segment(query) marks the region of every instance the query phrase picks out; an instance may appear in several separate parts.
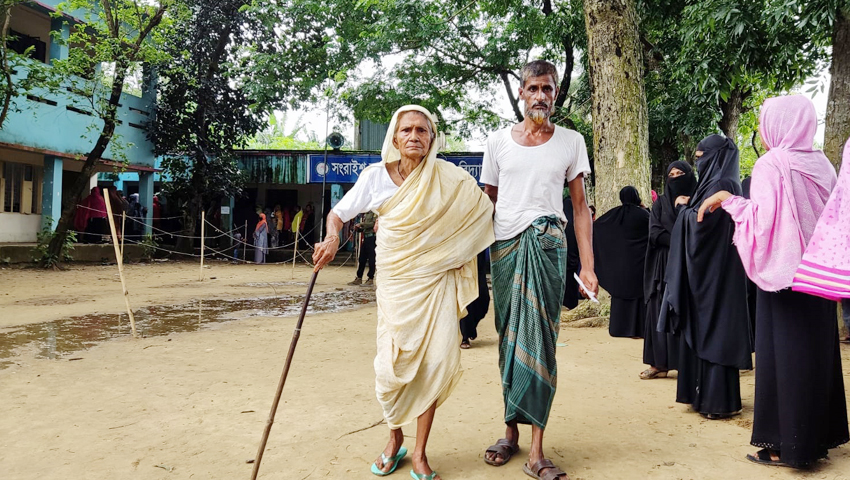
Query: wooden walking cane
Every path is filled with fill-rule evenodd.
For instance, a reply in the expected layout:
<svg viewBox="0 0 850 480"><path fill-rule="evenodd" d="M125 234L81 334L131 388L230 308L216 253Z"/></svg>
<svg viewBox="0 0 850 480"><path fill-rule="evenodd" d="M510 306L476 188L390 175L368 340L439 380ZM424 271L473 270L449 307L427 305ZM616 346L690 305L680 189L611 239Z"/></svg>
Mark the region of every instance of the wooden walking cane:
<svg viewBox="0 0 850 480"><path fill-rule="evenodd" d="M271 409L254 463L251 479L256 480L265 448L274 419L291 363L298 340L309 302L319 271L315 269L309 284L302 306L300 315L294 331L282 374Z"/></svg>

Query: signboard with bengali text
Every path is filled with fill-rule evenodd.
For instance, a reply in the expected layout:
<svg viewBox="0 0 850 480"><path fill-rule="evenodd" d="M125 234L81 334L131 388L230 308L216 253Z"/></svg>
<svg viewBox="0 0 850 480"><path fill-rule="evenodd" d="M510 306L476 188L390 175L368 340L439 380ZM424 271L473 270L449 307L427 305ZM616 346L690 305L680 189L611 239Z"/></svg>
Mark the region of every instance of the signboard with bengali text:
<svg viewBox="0 0 850 480"><path fill-rule="evenodd" d="M324 155L309 155L308 183L321 183L326 182L330 184L352 184L356 182L361 172L370 165L381 161L380 155L376 154L336 154L327 156L327 168L324 164ZM464 169L478 181L480 180L482 161L482 156L446 156L441 154L440 157Z"/></svg>

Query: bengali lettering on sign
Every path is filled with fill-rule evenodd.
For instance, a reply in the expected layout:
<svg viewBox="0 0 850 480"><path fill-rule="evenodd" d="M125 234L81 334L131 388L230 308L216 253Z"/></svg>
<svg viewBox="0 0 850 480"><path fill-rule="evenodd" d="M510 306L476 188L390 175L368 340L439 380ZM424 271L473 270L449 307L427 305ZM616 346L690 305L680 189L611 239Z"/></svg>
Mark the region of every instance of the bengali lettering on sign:
<svg viewBox="0 0 850 480"><path fill-rule="evenodd" d="M446 156L445 159L465 170L480 183L481 172L483 156Z"/></svg>
<svg viewBox="0 0 850 480"><path fill-rule="evenodd" d="M370 165L382 161L379 154L365 154L343 155L336 154L327 156L327 166L324 165L324 155L309 155L309 162L310 166L308 176L308 183L320 183L324 181L328 183L347 184L355 183L364 169ZM445 156L440 153L440 157L452 163L465 170L480 183L480 179L482 164L482 156Z"/></svg>
<svg viewBox="0 0 850 480"><path fill-rule="evenodd" d="M308 183L321 183L324 181L328 183L355 183L359 177L360 173L368 166L381 160L380 155L375 154L338 155L328 155L326 167L324 163L324 155L309 155L309 162L310 165L308 179Z"/></svg>

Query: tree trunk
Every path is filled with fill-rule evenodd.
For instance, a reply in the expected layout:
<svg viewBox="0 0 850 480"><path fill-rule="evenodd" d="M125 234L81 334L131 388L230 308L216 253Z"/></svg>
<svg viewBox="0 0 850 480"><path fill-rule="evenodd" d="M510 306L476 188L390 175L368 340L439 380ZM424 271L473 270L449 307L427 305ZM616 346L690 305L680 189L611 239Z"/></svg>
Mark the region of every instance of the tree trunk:
<svg viewBox="0 0 850 480"><path fill-rule="evenodd" d="M0 69L2 69L3 83L5 84L3 88L2 109L0 112L0 129L2 129L8 114L10 107L12 98L15 93L15 88L13 80L11 76L11 69L9 62L7 39L11 17L11 9L14 4L4 4L0 9Z"/></svg>
<svg viewBox="0 0 850 480"><path fill-rule="evenodd" d="M727 101L720 100L720 106L722 114L721 120L719 121L718 126L725 135L737 143L737 134L738 126L743 110L743 103L748 94L740 90L740 88L736 88L731 92Z"/></svg>
<svg viewBox="0 0 850 480"><path fill-rule="evenodd" d="M93 148L87 156L86 161L80 173L72 185L67 197L68 201L64 207L54 235L50 242L48 249L48 254L61 261L62 248L66 240L67 234L73 225L74 214L76 206L81 200L88 187L90 179L94 173L98 163L113 137L116 125L115 119L128 67L124 62L116 66L109 99L104 117L104 124L101 132Z"/></svg>
<svg viewBox="0 0 850 480"><path fill-rule="evenodd" d="M836 20L833 38L832 50L831 79L826 114L824 152L837 169L840 167L844 145L850 135L850 80L850 12L839 10Z"/></svg>
<svg viewBox="0 0 850 480"><path fill-rule="evenodd" d="M637 18L634 0L584 0L584 9L588 41L588 58L592 95L593 144L596 167L596 202L597 216L620 204L619 191L623 186L634 185L647 203L650 196L650 164L648 150L648 116L643 77L643 65Z"/></svg>

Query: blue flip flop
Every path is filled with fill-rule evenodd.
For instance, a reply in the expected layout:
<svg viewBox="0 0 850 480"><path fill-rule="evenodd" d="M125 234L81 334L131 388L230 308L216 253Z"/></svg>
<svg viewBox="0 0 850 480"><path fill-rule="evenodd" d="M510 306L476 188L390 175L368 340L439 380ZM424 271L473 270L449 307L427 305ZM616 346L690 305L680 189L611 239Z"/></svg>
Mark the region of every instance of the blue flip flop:
<svg viewBox="0 0 850 480"><path fill-rule="evenodd" d="M396 469L400 460L406 455L407 451L406 447L402 446L399 449L396 455L392 457L387 457L382 451L381 458L383 465L387 465L388 463L392 462L392 466L390 470L386 472L382 471L374 462L371 468L372 473L378 476L385 476L393 473Z"/></svg>
<svg viewBox="0 0 850 480"><path fill-rule="evenodd" d="M413 479L416 480L433 480L437 477L437 472L433 470L431 474L419 474L414 471L415 470L410 470L410 474Z"/></svg>

